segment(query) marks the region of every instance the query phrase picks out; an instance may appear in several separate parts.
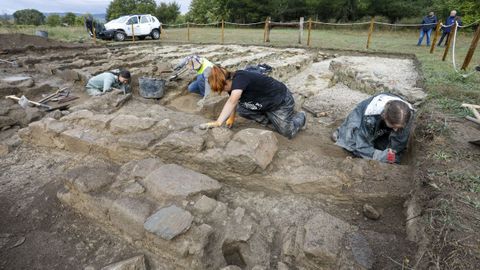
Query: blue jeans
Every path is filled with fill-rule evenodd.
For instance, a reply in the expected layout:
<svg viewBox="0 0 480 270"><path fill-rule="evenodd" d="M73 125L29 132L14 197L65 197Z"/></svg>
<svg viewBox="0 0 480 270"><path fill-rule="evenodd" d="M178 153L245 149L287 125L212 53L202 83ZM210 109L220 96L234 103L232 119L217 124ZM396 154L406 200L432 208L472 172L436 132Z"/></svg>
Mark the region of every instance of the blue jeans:
<svg viewBox="0 0 480 270"><path fill-rule="evenodd" d="M426 35L427 41L427 46L430 45L430 40L432 29L426 30L421 29L419 40L417 44L418 45L420 46L422 42L425 35Z"/></svg>
<svg viewBox="0 0 480 270"><path fill-rule="evenodd" d="M205 78L203 74L199 74L201 75L197 75L196 80L189 85L188 87L188 91L192 93L196 93L202 95L200 96L204 96L205 94Z"/></svg>
<svg viewBox="0 0 480 270"><path fill-rule="evenodd" d="M276 108L269 111L256 111L248 109L244 107L240 104L237 107L237 113L241 116L248 119L253 120L263 125L272 124L276 131L287 138L292 139L298 132L302 128L303 124L306 120L304 114L299 113L295 113L294 109L295 103L294 99L290 91L287 91L286 95L282 103Z"/></svg>

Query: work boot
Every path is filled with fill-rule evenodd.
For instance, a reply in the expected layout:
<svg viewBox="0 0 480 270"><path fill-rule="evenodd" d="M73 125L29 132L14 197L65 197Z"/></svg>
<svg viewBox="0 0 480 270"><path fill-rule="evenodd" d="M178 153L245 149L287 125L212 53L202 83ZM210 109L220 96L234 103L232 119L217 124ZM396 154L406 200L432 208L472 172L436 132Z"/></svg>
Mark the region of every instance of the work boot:
<svg viewBox="0 0 480 270"><path fill-rule="evenodd" d="M338 139L338 129L336 129L331 135L331 137L332 141L336 143Z"/></svg>
<svg viewBox="0 0 480 270"><path fill-rule="evenodd" d="M302 111L299 111L295 116L294 120L293 120L297 127L298 126L299 126L301 130L305 130L307 125L306 113Z"/></svg>

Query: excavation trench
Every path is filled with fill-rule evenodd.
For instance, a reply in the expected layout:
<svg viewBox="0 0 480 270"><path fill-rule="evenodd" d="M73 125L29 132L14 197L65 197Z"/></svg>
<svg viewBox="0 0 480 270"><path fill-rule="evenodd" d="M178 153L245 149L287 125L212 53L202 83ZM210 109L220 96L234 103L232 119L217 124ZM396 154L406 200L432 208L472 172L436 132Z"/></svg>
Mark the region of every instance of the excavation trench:
<svg viewBox="0 0 480 270"><path fill-rule="evenodd" d="M35 85L19 82L14 92L29 94L30 99L39 99L48 89L67 86L80 98L74 101L68 113L40 114L34 119L13 119L13 111L21 112L15 103L1 100L9 108L3 116L12 120L2 127L5 133L16 126L24 127L17 133L9 133L15 140L11 152L24 151L20 144L51 151L51 155L62 154L73 158L56 171L54 176L66 186L58 191L58 199L110 233L121 237L146 256L150 266L165 269L217 269L234 264L243 269L275 269L286 266L290 269L382 269L394 267L392 260L400 261L415 252L415 243L407 240L403 205L413 187L411 156L401 165L391 165L353 158L330 141L330 135L357 103L374 93L387 91L402 95L413 103L420 103L426 95L417 86L420 79L413 59L355 55L334 55L316 50L270 48L258 46L191 45L159 46L149 44L132 46L127 49L115 48L95 48L76 55L71 50L21 53L10 56L19 60L20 68L1 67L5 70L0 79L20 74L31 77ZM199 130L196 126L217 116L227 97L212 96L199 106L200 97L185 91L193 72L167 85L167 95L159 100L146 100L138 96L136 79L141 76L166 78L169 74L164 72L190 53L204 55L230 69L242 68L248 64L266 63L274 67L271 76L285 82L294 95L298 109L308 108L308 128L291 141L258 124L240 118L233 129L220 128L207 131ZM83 86L88 78L105 70L127 66L134 75L133 96L112 93L99 97L87 98ZM377 220L366 218L362 212L366 204L370 205L367 212L381 215ZM3 81L0 89L13 89ZM40 155L36 162L48 157ZM49 85L42 89L36 85Z"/></svg>

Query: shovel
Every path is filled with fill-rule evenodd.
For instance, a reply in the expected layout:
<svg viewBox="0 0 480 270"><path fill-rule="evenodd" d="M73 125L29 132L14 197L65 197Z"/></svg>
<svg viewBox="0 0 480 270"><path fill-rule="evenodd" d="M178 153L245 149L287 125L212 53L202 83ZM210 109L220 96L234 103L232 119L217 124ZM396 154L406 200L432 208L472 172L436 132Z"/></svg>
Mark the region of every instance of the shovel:
<svg viewBox="0 0 480 270"><path fill-rule="evenodd" d="M10 64L14 67L19 67L18 63L15 61L9 61L1 59L0 58L0 62L2 62Z"/></svg>
<svg viewBox="0 0 480 270"><path fill-rule="evenodd" d="M20 105L24 108L25 108L25 105L29 103L39 107L47 108L46 109L47 112L55 110L63 110L68 109L69 105L70 104L60 105L62 106L53 107L48 105L33 101L29 100L24 96L23 96L20 98L19 98L14 95L8 95L10 96L5 96L5 98L14 100L18 101Z"/></svg>

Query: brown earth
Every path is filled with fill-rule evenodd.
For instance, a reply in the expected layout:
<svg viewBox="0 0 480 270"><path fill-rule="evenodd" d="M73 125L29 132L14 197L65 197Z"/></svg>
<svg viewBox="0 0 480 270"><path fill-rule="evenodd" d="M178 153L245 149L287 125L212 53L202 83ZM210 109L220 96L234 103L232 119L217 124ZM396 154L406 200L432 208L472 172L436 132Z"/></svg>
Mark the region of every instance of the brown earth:
<svg viewBox="0 0 480 270"><path fill-rule="evenodd" d="M401 265L412 268L470 269L478 263L478 189L478 163L480 150L464 142L479 135L478 127L464 121L452 122L445 128L443 115L420 114L413 150L402 166L388 167L350 157L330 141L329 135L356 103L369 95L355 89L371 93L373 85L383 80L382 76L366 77L364 68L359 71L342 69L344 55L331 69L330 56L313 50L273 48L211 45L199 47L193 45L171 46L139 45L125 50L121 48L97 48L81 51L75 49L11 52L8 57L22 64L17 69L3 64L0 78L13 75L31 76L34 82L33 86L0 85L2 93L25 95L33 101L66 85L79 99L71 103L71 115L56 113L50 123L71 125L82 130L94 130L106 137L123 135L131 127L109 125L97 130L99 122L90 116L73 120L85 111L106 117L128 119L133 116L146 121L172 119L173 130L158 140L164 152L156 155L165 162L172 162L214 177L224 186L213 199L225 207L229 220L243 211L254 219L249 223L267 236L274 230L268 269L275 269L282 263L293 269L317 269L323 267L313 258L305 256L302 262L284 254L290 235L302 235L295 229L319 219L311 218L312 214L355 226L362 235L355 244L332 248L340 250L337 266L344 266L358 259L359 254L349 255L351 248L373 262L371 269L400 269ZM159 255L145 243L132 242L128 233L115 230L109 220L88 219L89 211L72 210L72 205L88 206L94 212L97 206L76 202L73 187L65 191L65 176L74 168L87 164L108 164L116 174L129 168L127 162L139 156L151 155L148 149L117 152L113 142L101 147L110 147L110 155L102 151L83 152L82 147L52 137L49 129L33 128L47 122L46 117L21 132L24 142L18 136L18 129L38 119L19 113L22 109L11 101L0 109L0 115L5 116L0 133L5 152L0 159L0 269L83 269L88 266L98 269L110 263L144 253L152 269L173 269L173 263ZM162 71L190 53L202 54L233 69L242 67L248 63L267 62L274 66L273 76L285 81L294 94L299 108L304 104L327 116L309 117L308 128L291 141L276 134L278 151L263 170L258 167L251 175L219 169L202 159L205 153L229 142L217 134L189 133L192 126L206 120L221 103L211 108L197 108L199 97L185 93L188 77L167 84L167 94L162 100L145 100L138 96L134 83L134 96L123 105L115 108L116 94L93 99L86 96L83 87L88 77L103 71L127 66L136 76L168 77ZM411 77L403 81L402 92L411 87L414 102L420 99L414 65L403 58L398 64ZM227 263L243 265L256 257L224 245L223 254ZM165 142L167 135L194 141L199 135L204 136L206 148L196 154L195 145L175 145L176 140ZM361 213L365 201L372 204L383 213L379 220L369 220ZM240 118L230 133L234 134L250 128L265 130L270 129ZM96 199L116 194L116 187L107 190L103 188L80 196ZM187 198L183 202L188 210L197 198ZM335 185L328 180L339 181L338 175L342 175L342 185ZM327 180L320 180L324 172L331 173ZM361 65L362 58L357 56L352 61ZM454 192L458 188L465 191L460 197ZM172 249L176 249L177 241L171 241ZM13 36L19 42L27 37ZM141 136L151 136L148 129ZM313 58L326 60L311 63ZM288 252L299 252L293 246ZM43 45L56 47L56 42ZM197 220L207 218L196 214ZM447 136L446 129L454 133ZM245 262L236 258L244 256ZM461 223L450 222L456 219Z"/></svg>

